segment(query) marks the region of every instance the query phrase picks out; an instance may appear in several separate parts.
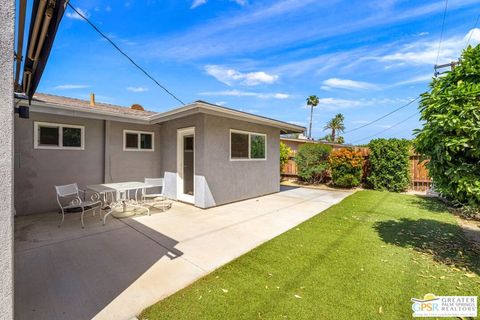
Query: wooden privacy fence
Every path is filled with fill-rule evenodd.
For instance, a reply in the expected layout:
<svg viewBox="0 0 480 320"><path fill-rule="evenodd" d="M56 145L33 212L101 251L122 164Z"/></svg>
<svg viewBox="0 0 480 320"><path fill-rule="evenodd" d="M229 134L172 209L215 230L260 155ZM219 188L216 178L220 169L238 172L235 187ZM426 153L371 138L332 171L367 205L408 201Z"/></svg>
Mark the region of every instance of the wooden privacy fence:
<svg viewBox="0 0 480 320"><path fill-rule="evenodd" d="M425 165L429 161L421 161L421 155L415 154L410 155L410 160L411 188L412 190L421 191L426 191L430 189L431 185L431 180L428 174L428 170Z"/></svg>
<svg viewBox="0 0 480 320"><path fill-rule="evenodd" d="M411 181L410 190L419 191L426 191L430 189L431 184L431 180L428 175L428 170L425 165L426 165L427 161L421 161L421 155L416 154L412 154L410 157L410 167ZM296 164L293 155L286 164L283 168L282 175L286 177L296 178L298 173ZM366 177L368 173L366 171L368 167L367 163L368 161L368 148L361 148L361 150L365 159L364 172L364 177Z"/></svg>

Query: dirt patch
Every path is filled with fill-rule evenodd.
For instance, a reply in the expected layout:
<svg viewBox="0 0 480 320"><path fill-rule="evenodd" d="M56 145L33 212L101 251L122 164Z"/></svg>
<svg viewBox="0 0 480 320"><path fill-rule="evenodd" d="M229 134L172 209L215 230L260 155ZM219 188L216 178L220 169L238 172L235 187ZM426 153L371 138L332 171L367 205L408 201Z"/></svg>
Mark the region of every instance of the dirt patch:
<svg viewBox="0 0 480 320"><path fill-rule="evenodd" d="M465 234L468 239L475 242L479 247L480 245L480 222L478 221L466 220L458 216L456 216L457 224L461 227Z"/></svg>

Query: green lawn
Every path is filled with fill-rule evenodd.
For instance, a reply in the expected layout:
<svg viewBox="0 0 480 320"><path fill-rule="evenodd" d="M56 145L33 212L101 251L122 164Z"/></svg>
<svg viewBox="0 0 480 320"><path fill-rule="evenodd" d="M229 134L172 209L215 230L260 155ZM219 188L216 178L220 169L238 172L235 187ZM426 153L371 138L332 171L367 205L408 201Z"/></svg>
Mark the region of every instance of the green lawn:
<svg viewBox="0 0 480 320"><path fill-rule="evenodd" d="M454 219L439 202L418 197L384 192L362 191L354 194L337 205L244 255L168 298L143 311L140 319L368 319L376 318L407 319L411 317L411 297L421 298L429 292L439 295L480 295L480 253L469 246Z"/></svg>

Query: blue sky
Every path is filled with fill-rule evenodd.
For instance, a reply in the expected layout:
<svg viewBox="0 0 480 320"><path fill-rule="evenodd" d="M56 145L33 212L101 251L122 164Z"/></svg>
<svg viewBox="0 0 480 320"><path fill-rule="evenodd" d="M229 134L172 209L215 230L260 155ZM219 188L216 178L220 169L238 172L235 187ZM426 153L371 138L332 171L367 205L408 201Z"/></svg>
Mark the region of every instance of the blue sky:
<svg viewBox="0 0 480 320"><path fill-rule="evenodd" d="M340 1L282 0L277 1L243 0L158 0L134 1L72 0L72 4L81 10L135 60L184 101L189 102L199 99L306 126L310 111L305 107L306 96L314 94L320 96L320 105L314 110L313 137L324 136L323 125L336 113L344 113L347 130L357 127L405 103L427 89L437 55L444 7L444 1L361 0ZM90 92L95 92L98 101L124 105L139 103L150 110L163 111L180 106L119 54L71 10L67 9L38 92L43 92L87 99ZM480 10L480 0L450 0L446 18L445 30L438 63L447 63L457 58L466 44L469 32L473 32L471 44L480 42L480 29L472 29ZM369 137L414 114L418 105L414 104L375 124L345 136L346 142L365 143ZM411 120L380 135L384 137L411 137L413 129L420 126L415 115Z"/></svg>

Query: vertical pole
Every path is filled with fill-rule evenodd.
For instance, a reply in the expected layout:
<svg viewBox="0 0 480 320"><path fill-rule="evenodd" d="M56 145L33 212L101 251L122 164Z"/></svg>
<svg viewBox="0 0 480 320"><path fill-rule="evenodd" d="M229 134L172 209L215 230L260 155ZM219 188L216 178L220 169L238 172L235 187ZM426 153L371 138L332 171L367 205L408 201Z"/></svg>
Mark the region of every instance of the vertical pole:
<svg viewBox="0 0 480 320"><path fill-rule="evenodd" d="M0 317L4 319L13 319L13 301L14 297L13 286L13 214L14 210L13 199L13 133L14 119L13 115L14 107L14 73L13 69L14 61L14 36L15 0L2 0L0 3L0 129L0 239Z"/></svg>

